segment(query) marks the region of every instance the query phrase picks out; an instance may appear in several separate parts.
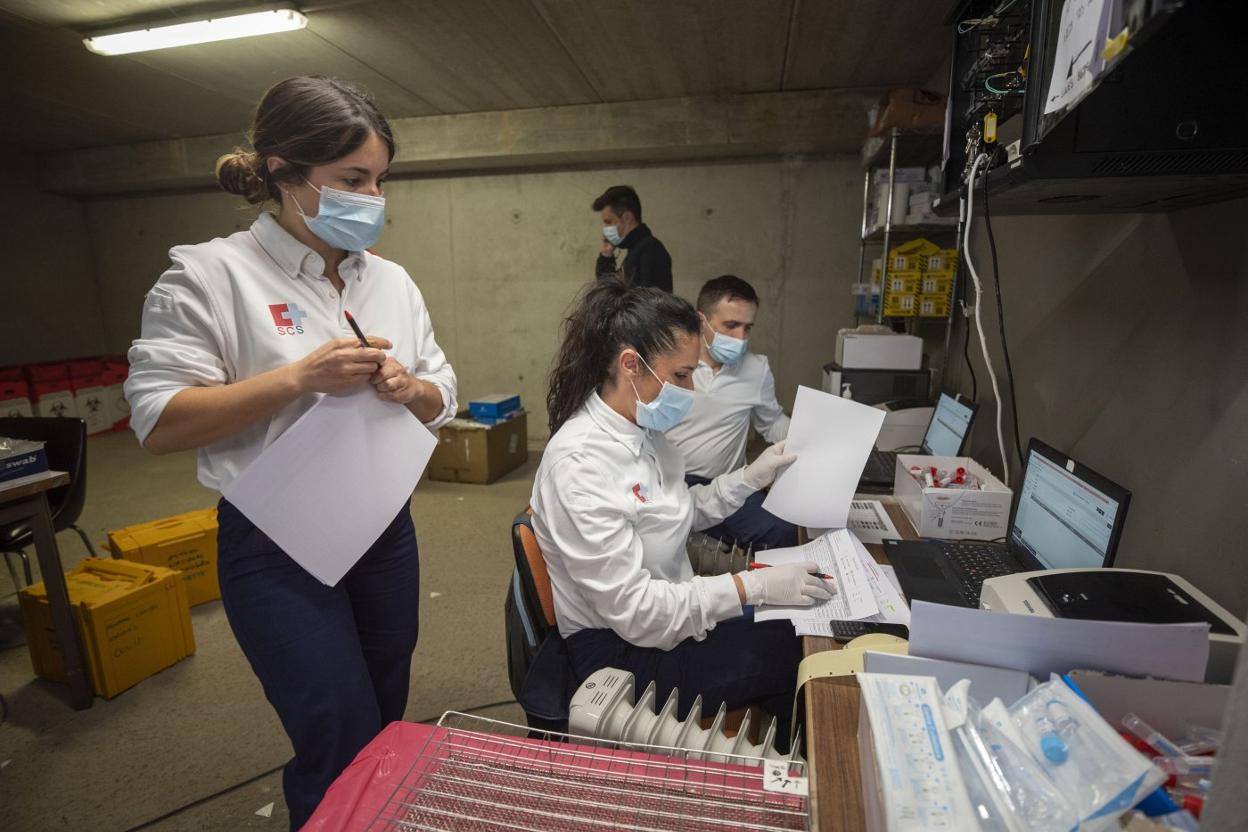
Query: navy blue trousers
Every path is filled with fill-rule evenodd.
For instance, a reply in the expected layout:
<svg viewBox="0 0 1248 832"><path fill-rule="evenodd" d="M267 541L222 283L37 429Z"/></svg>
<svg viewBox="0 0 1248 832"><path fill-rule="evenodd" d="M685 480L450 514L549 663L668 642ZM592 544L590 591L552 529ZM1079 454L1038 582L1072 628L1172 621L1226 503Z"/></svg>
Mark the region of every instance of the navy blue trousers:
<svg viewBox="0 0 1248 832"><path fill-rule="evenodd" d="M801 643L789 621L754 622L751 607L746 615L719 623L704 640L686 639L670 650L632 645L610 629L581 630L565 640L578 686L595 671L607 666L634 673L637 696L653 681L656 685L656 708L662 707L674 687L679 688L678 718L684 719L697 695L703 696L702 715L713 716L723 702L730 710L756 703L778 720L777 749L787 751L797 667L801 659Z"/></svg>
<svg viewBox="0 0 1248 832"><path fill-rule="evenodd" d="M292 743L294 755L284 768L283 785L292 829L299 829L315 810L329 785L363 747L388 723L403 718L409 689L411 658L418 636L419 562L413 523L406 505L363 557L334 588L328 587L306 572L224 498L218 506L218 568L223 604L232 630Z"/></svg>
<svg viewBox="0 0 1248 832"><path fill-rule="evenodd" d="M694 530L729 543L735 541L743 546L753 544L755 550L792 547L798 545L797 527L766 511L762 506L767 493L764 489L751 495L739 509L719 524L708 529ZM692 474L685 474L686 484L690 486L708 484L712 480Z"/></svg>

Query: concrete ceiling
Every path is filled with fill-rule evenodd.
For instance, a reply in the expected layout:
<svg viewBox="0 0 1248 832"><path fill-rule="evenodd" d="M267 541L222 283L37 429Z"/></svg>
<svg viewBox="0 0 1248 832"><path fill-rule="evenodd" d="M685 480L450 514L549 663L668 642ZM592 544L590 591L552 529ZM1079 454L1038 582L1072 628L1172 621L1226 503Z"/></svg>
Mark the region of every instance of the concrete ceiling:
<svg viewBox="0 0 1248 832"><path fill-rule="evenodd" d="M369 89L390 118L683 97L800 90L869 88L928 82L948 49L948 33L942 26L946 3L931 0L369 0L300 3L310 22L301 32L115 57L94 56L80 42L85 32L135 20L203 17L204 3L151 0L0 0L0 51L5 69L0 77L0 141L39 152L218 134L245 129L259 97L271 83L297 74L325 74L351 80Z"/></svg>

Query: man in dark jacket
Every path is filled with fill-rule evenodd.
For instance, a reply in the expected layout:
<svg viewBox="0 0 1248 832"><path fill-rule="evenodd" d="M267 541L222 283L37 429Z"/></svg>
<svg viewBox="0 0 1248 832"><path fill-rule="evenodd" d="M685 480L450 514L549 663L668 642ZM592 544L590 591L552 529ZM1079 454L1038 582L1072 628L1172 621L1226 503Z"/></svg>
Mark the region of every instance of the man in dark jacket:
<svg viewBox="0 0 1248 832"><path fill-rule="evenodd" d="M639 197L631 186L617 185L608 189L593 202L593 210L601 212L604 239L596 265L596 277L621 271L638 286L649 286L672 292L671 257L664 246L642 221L642 211ZM617 266L615 252L618 247L627 251L622 266Z"/></svg>

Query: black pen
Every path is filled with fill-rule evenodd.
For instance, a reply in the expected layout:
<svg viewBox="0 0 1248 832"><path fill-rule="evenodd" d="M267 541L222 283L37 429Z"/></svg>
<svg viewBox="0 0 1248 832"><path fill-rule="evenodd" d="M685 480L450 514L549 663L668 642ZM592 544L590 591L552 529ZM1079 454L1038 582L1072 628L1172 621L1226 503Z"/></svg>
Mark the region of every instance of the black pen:
<svg viewBox="0 0 1248 832"><path fill-rule="evenodd" d="M357 337L362 347L366 348L370 348L370 347L363 333L352 315L349 311L344 310L344 315L351 328Z"/></svg>
<svg viewBox="0 0 1248 832"><path fill-rule="evenodd" d="M371 347L356 321L349 311L344 309L344 315L351 328L357 337L362 347L368 349ZM383 365L379 362L379 369Z"/></svg>

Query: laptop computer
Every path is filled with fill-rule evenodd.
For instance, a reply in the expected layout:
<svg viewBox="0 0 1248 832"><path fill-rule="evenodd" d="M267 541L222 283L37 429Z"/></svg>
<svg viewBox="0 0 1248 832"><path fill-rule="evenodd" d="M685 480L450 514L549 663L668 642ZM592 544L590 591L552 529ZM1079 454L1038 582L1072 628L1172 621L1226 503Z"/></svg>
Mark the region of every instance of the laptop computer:
<svg viewBox="0 0 1248 832"><path fill-rule="evenodd" d="M966 401L942 392L926 429L919 452L925 455L946 456L960 456L964 448L978 407L975 402ZM892 488L894 481L897 452L873 449L860 478L860 488Z"/></svg>
<svg viewBox="0 0 1248 832"><path fill-rule="evenodd" d="M885 540L885 552L907 599L978 608L983 579L1001 575L1047 569L1107 567L1113 564L1132 492L1034 438L1029 442L1021 486L1015 499L1005 544L932 540L905 541Z"/></svg>

